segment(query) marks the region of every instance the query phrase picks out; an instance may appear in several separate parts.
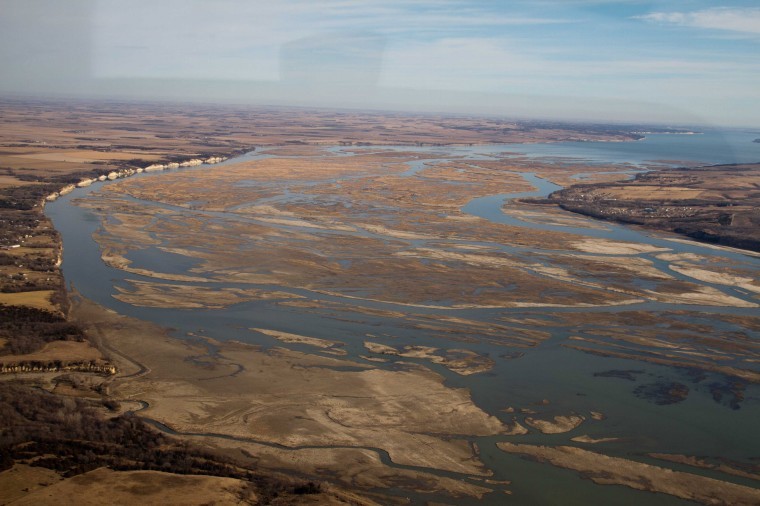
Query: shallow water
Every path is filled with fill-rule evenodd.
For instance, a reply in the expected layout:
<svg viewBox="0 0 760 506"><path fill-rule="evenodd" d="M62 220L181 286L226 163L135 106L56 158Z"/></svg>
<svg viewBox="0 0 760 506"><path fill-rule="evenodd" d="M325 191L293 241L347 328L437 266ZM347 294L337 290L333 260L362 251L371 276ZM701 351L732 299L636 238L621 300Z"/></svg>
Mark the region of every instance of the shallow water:
<svg viewBox="0 0 760 506"><path fill-rule="evenodd" d="M543 444L566 444L572 436L584 433L601 437L620 437L620 441L603 446L607 454L645 459L642 454L653 452L711 455L744 460L760 455L755 423L760 417L760 388L748 385L740 410L733 410L713 400L708 383L723 380L716 374L708 374L708 379L696 383L686 370L642 362L587 354L561 346L574 331L557 319L566 312L674 311L679 310L699 311L717 333L736 329L710 316L724 314L753 315L757 309L709 307L649 302L631 306L592 308L439 309L414 307L414 314L445 314L494 321L503 316L543 320L552 337L535 348L527 349L498 345L485 341L464 342L408 328L404 321L351 312L350 307L315 313L261 301L241 303L222 310L186 310L137 307L114 299L115 286L128 286L124 279L158 281L105 266L93 236L100 222L89 210L72 204L73 200L83 198L97 199L98 184L78 190L48 205L46 211L62 235L64 244L63 272L68 283L86 297L115 311L173 328L177 337L196 334L314 352L306 345L286 344L248 329L254 326L344 342L349 359L363 361L365 334L383 333L371 340L396 346L406 344L431 346L444 349L464 348L490 356L496 362L492 371L464 377L424 360L398 359L421 363L445 377L447 386L468 388L477 406L507 422L513 416L502 411L508 407L530 407L547 398L554 413L601 411L608 417L604 423L583 426L578 431L550 436L533 433L524 436L477 438L484 462L496 472L495 478L513 480L514 504L544 504L558 500L551 491L560 486L563 504L613 503L620 504L683 504L670 496L648 494L617 486L598 486L578 477L577 473L526 461L495 449L494 442L502 440ZM509 152L531 157L562 157L576 163L628 163L632 168L661 160L692 160L696 163L734 163L760 160L760 145L750 142L758 134L737 132L709 132L702 135L650 135L645 140L628 143L572 143L400 149L478 158ZM496 195L472 200L461 211L499 223L666 247L675 252L690 252L742 263L760 272L760 259L739 252L715 249L696 243L681 243L668 240L669 236L609 223L602 229L528 223L504 214L501 209L507 198L545 195L559 187L526 172L522 176L537 188L534 192ZM152 247L127 256L138 267L179 274L187 273L196 262ZM688 399L677 404L659 405L633 394L636 389L659 381L677 381L690 387ZM261 288L282 290L327 302L350 302L338 295L325 295L302 289L256 285ZM641 371L634 380L593 376L599 372L616 369ZM381 309L409 309L394 303L350 300L354 306ZM424 166L424 160L412 162L402 176L415 177ZM706 284L749 301L751 296L728 287ZM640 254L663 269L668 267L651 254ZM499 356L511 352L525 353L517 359L503 359ZM504 496L496 494L483 502L503 503ZM220 283L219 287L250 287L231 283ZM266 155L252 153L241 157L247 160ZM395 359L389 363L374 365L393 369ZM210 217L224 217L224 213L202 213ZM218 170L213 166L186 170ZM745 329L754 340L760 336ZM138 177L161 177L154 173ZM391 342L384 335L397 336Z"/></svg>

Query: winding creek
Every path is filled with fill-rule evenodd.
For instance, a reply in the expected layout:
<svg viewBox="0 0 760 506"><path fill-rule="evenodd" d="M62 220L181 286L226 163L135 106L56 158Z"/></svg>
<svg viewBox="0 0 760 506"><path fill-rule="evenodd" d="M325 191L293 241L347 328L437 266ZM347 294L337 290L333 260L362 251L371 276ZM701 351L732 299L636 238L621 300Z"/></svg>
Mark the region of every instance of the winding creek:
<svg viewBox="0 0 760 506"><path fill-rule="evenodd" d="M268 301L245 302L219 310L188 310L134 306L114 299L115 286L127 286L126 278L156 282L161 281L104 265L93 235L100 227L100 219L87 209L73 204L78 199L97 199L101 182L64 196L46 206L46 212L62 235L64 247L63 270L67 283L85 297L115 311L172 328L175 336L202 335L314 352L304 345L283 343L265 335L239 329L266 328L344 342L348 359L364 362L364 335L376 333L379 326L393 330L395 341L378 336L372 340L397 346L405 342L440 348L463 348L495 358L511 351L524 353L519 359L497 359L489 372L463 377L438 364L412 358L388 357L391 362L372 366L392 369L396 360L417 361L445 377L447 386L468 388L477 406L507 422L513 417L503 410L508 407L530 406L549 398L554 409L566 412L604 411L606 422L583 428L591 437L619 437L604 447L607 454L637 458L641 462L657 463L645 454L655 452L691 455L717 455L744 462L760 454L756 423L760 418L760 386L747 384L742 409L734 410L714 401L706 384L694 385L688 399L675 405L658 405L631 393L640 383L655 380L689 382L689 371L656 364L584 353L564 346L572 331L555 320L552 315L577 312L600 313L640 310L656 312L688 311L692 315L673 318L703 318L720 331L744 330L756 341L760 334L714 319L712 315L757 315L757 307L703 306L652 302L600 307L468 308L414 307L415 314L471 317L490 322L506 316L543 321L551 337L532 350L512 349L482 341L465 343L423 333L383 317L363 314L360 320L335 318L316 312L297 311ZM513 145L414 149L478 160L506 152L525 157L569 159L586 163L627 164L627 173L645 170L648 164L757 162L760 158L760 145L743 143L757 134L711 132L700 136L655 135L634 143L563 143L556 145ZM526 435L475 437L483 462L494 471L494 480L510 480L515 504L555 504L560 489L563 504L691 504L666 495L644 494L621 486L598 486L570 471L525 460L495 448L498 441L556 445L567 444L576 433L548 435L534 431ZM462 208L462 212L498 223L667 248L673 253L693 253L731 263L740 263L760 273L760 257L697 243L674 241L676 237L624 226L587 219L590 228L526 222L502 212L506 199L547 195L560 187L525 171L521 176L537 190L475 198ZM323 302L348 302L356 306L377 309L404 310L403 304L350 298L290 287L215 282L214 287L257 288L283 291ZM192 259L153 248L129 254L134 266L170 273L185 273L195 264ZM751 304L758 299L742 288L697 281L671 269L653 253L639 253L656 268L677 279L699 283ZM596 377L594 373L611 370L640 370L638 382ZM213 166L180 170L215 170L229 164L271 155L255 152ZM483 243L538 262L529 249ZM415 178L427 160L412 161L403 176ZM504 495L491 494L476 504L502 504ZM377 453L385 464L398 467L381 448L367 448ZM214 217L215 213L177 208L182 211ZM241 220L250 219L219 212L219 217ZM153 425L169 433L172 429L154 420ZM439 472L447 476L469 480L468 476ZM161 177L160 172L133 177ZM710 470L688 470L710 476ZM189 434L226 438L219 434ZM293 197L286 194L269 201ZM736 477L736 483L752 483ZM719 375L707 374L717 382Z"/></svg>

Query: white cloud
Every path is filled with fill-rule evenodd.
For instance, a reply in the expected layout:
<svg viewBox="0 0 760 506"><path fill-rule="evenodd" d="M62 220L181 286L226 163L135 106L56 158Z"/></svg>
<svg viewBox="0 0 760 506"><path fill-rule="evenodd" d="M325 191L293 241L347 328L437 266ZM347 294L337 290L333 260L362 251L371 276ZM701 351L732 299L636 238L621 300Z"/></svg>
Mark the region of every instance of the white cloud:
<svg viewBox="0 0 760 506"><path fill-rule="evenodd" d="M430 89L476 92L529 93L540 92L553 93L600 94L604 96L623 96L633 93L648 96L657 84L679 79L694 88L702 81L709 79L738 80L756 85L760 70L760 62L753 60L716 60L710 57L669 55L598 59L594 58L570 58L534 47L527 47L517 39L464 37L450 37L430 41L412 42L390 41L383 59L384 63L379 86L393 88Z"/></svg>
<svg viewBox="0 0 760 506"><path fill-rule="evenodd" d="M760 8L713 8L690 12L653 12L636 18L651 22L727 31L756 34L760 34Z"/></svg>
<svg viewBox="0 0 760 506"><path fill-rule="evenodd" d="M260 0L165 0L158 2L154 0L96 0L92 24L94 45L92 51L93 71L97 77L208 79L210 75L216 79L275 81L281 78L281 49L301 40L324 46L319 39L332 40L337 34L349 39L357 34L385 37L392 40L444 39L464 36L486 30L508 32L510 27L554 25L573 21L516 11L504 12L458 0L327 0L320 2L309 0L290 0L279 2ZM474 52L469 52L461 61L466 65ZM453 46L456 55L463 56L463 50ZM353 48L349 45L343 50L351 52Z"/></svg>
<svg viewBox="0 0 760 506"><path fill-rule="evenodd" d="M473 91L486 89L491 90L525 68L530 62L521 55L505 48L502 40L483 38L457 38L453 37L431 41L412 43L407 42L391 44L386 54L381 86L427 89L440 89Z"/></svg>

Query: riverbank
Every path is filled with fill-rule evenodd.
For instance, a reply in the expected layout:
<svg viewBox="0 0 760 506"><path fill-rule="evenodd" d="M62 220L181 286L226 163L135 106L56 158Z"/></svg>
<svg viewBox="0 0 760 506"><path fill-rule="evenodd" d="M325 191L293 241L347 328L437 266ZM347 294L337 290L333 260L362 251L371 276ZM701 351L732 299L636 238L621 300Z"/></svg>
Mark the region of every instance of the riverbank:
<svg viewBox="0 0 760 506"><path fill-rule="evenodd" d="M639 225L652 229L671 231L699 241L720 245L760 252L760 200L755 189L760 182L760 164L741 164L660 170L637 174L633 181L575 185L558 191L549 196L546 202L559 205L562 209L600 219Z"/></svg>
<svg viewBox="0 0 760 506"><path fill-rule="evenodd" d="M390 488L397 480L408 480L418 492L479 496L488 491L471 483L424 472L422 468L439 469L465 475L488 476L464 436L472 434L494 434L503 430L501 423L472 404L465 391L443 388L442 378L422 368L411 367L395 373L382 371L342 358L322 358L281 348L267 350L237 342L218 342L208 338L189 341L172 338L160 327L116 314L83 300L73 306L72 316L98 340L112 349L121 373L108 381L111 395L122 402L140 400L147 407L139 411L140 418L156 420L176 434L224 449L231 456L269 469L287 469L294 473L329 475L345 486ZM297 413L308 413L309 422L298 430L294 424Z"/></svg>

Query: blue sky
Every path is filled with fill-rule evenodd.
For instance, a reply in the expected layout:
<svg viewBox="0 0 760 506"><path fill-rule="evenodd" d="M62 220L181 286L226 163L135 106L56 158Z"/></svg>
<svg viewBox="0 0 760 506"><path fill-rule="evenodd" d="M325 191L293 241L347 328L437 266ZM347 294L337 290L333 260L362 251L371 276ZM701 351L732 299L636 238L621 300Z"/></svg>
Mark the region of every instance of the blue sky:
<svg viewBox="0 0 760 506"><path fill-rule="evenodd" d="M0 57L1 68L14 69L0 84L0 92L67 93L298 105L309 105L490 114L524 117L699 124L760 126L760 6L757 2L550 0L519 1L375 0L280 1L236 0L0 0Z"/></svg>

